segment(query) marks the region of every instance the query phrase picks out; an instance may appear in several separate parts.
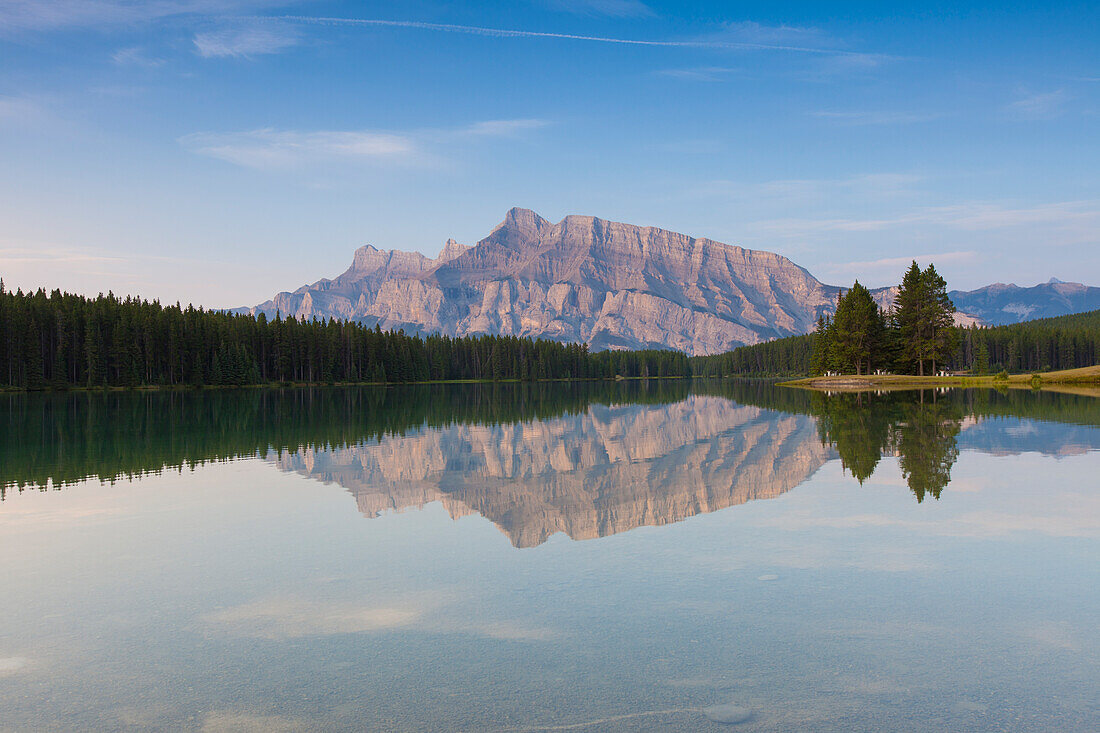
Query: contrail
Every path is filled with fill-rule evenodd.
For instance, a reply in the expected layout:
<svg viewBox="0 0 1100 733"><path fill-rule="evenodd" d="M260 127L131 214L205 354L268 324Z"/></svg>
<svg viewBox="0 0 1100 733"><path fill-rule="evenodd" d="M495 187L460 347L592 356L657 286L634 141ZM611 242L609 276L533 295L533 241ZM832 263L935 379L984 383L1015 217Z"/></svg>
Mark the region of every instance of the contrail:
<svg viewBox="0 0 1100 733"><path fill-rule="evenodd" d="M255 16L254 20L273 20L321 25L346 25L406 28L502 38L542 38L640 46L663 47L729 49L770 50L817 54L865 57L869 54L854 51L759 43L720 41L693 41L645 40L523 30L492 28L475 26L409 21L284 15L286 16Z"/></svg>

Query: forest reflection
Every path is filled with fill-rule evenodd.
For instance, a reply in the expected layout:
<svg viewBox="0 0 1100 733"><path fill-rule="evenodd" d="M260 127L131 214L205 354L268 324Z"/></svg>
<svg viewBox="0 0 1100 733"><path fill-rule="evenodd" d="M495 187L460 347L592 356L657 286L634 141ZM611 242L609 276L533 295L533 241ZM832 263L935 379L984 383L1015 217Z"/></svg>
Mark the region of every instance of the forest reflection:
<svg viewBox="0 0 1100 733"><path fill-rule="evenodd" d="M889 392L879 395L869 393L813 394L812 409L818 419L818 428L822 441L835 448L843 465L861 484L871 477L884 455L896 456L903 476L919 503L927 496L937 499L950 482L951 470L959 455L958 437L966 414L964 402L949 394L921 391Z"/></svg>
<svg viewBox="0 0 1100 733"><path fill-rule="evenodd" d="M90 478L111 481L241 458L265 458L283 469L345 486L366 515L440 500L455 513L475 512L494 518L518 545L537 544L555 530L579 537L600 536L643 524L661 524L791 490L834 456L861 483L870 478L885 457L894 457L917 502L942 496L961 449L1001 454L1030 450L1057 455L1100 448L1100 401L1093 396L1023 391L969 390L843 394L813 393L753 380L653 380L643 381L175 391L171 392L88 392L0 395L0 500L11 490L61 488Z"/></svg>
<svg viewBox="0 0 1100 733"><path fill-rule="evenodd" d="M776 409L806 414L808 402L806 395L760 382L708 382L671 379L622 381L453 384L430 385L144 391L79 391L55 393L0 393L0 500L7 490L60 488L91 478L107 482L168 470L183 471L206 463L314 449L340 448L455 424L494 425L544 419L583 412L593 405L677 403L693 393L720 395L737 402L774 404Z"/></svg>

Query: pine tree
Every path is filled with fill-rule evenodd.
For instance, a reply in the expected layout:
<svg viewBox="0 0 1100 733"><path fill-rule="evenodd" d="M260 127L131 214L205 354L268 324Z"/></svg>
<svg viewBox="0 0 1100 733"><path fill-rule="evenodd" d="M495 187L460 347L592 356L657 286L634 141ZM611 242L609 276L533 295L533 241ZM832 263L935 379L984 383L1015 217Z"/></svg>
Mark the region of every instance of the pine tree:
<svg viewBox="0 0 1100 733"><path fill-rule="evenodd" d="M910 371L913 364L917 365L919 374L923 377L927 346L925 324L927 299L925 291L925 281L915 259L904 275L895 300L893 315L893 325L897 329L900 341L900 349L899 359L904 364L903 371Z"/></svg>
<svg viewBox="0 0 1100 733"><path fill-rule="evenodd" d="M832 326L831 350L833 363L844 370L852 368L857 375L870 372L879 359L884 329L883 317L867 288L861 285L857 280L849 291L839 300Z"/></svg>
<svg viewBox="0 0 1100 733"><path fill-rule="evenodd" d="M829 359L832 348L832 324L830 318L820 314L814 334L813 349L810 364L810 375L822 375L829 369Z"/></svg>
<svg viewBox="0 0 1100 733"><path fill-rule="evenodd" d="M958 331L954 327L954 318L955 308L947 293L947 284L935 269L934 264L930 264L921 274L923 292L925 299L925 333L927 357L931 360L933 374L937 371L937 362L942 364L951 358L958 346Z"/></svg>
<svg viewBox="0 0 1100 733"><path fill-rule="evenodd" d="M989 354L988 347L984 340L979 340L975 348L973 368L975 375L985 375L989 373Z"/></svg>

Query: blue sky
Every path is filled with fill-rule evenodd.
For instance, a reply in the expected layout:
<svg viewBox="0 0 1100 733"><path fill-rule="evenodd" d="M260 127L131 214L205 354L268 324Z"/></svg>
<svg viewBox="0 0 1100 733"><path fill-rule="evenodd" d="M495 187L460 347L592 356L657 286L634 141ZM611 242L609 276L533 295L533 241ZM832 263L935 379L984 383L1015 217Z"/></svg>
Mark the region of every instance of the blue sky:
<svg viewBox="0 0 1100 733"><path fill-rule="evenodd" d="M633 0L521 0L475 3L411 0L401 3L241 0L1 0L0 5L0 271L9 287L55 286L87 293L108 290L219 307L256 303L279 291L341 273L360 244L437 253L447 236L474 244L518 204L556 221L570 212L658 227L785 254L828 283L896 283L910 257L934 261L953 287L970 288L998 281L1032 284L1054 277L1100 285L1100 11L1095 2L1052 6L1015 3L679 3Z"/></svg>

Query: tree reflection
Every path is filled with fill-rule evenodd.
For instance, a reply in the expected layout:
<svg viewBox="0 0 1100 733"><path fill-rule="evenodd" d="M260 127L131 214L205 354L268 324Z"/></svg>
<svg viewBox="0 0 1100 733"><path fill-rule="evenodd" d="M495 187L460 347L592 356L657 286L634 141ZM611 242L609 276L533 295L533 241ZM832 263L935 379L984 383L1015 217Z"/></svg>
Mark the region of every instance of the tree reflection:
<svg viewBox="0 0 1100 733"><path fill-rule="evenodd" d="M936 392L917 392L896 392L874 395L867 393L817 394L812 401L812 408L818 418L819 433L823 442L836 448L845 470L850 472L861 484L872 475L883 455L897 455L903 477L920 503L928 494L937 499L950 481L951 470L959 454L957 439L965 412L962 404L953 399L938 399Z"/></svg>
<svg viewBox="0 0 1100 733"><path fill-rule="evenodd" d="M936 500L950 481L950 473L959 453L957 438L961 428L962 416L960 409L950 404L921 402L909 406L905 413L905 419L893 428L893 439L903 477L920 503L928 493Z"/></svg>

